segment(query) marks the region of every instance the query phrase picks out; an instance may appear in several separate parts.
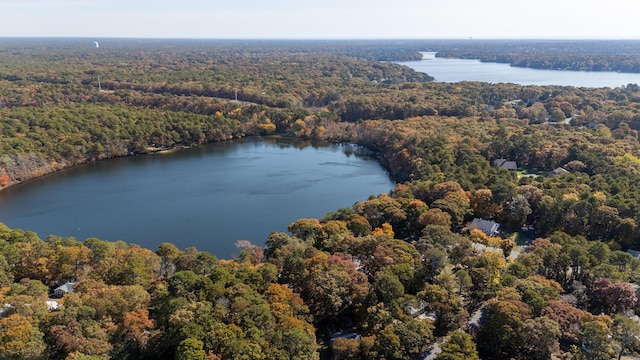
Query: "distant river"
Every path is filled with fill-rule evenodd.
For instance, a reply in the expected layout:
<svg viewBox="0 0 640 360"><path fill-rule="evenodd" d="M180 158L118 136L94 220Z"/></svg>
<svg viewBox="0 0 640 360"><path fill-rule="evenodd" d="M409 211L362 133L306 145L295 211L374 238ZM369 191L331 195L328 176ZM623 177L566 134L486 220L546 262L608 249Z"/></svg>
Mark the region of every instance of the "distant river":
<svg viewBox="0 0 640 360"><path fill-rule="evenodd" d="M213 253L222 259L236 255L235 241L245 239L262 246L272 230L286 232L290 222L307 217L320 218L328 212L351 206L357 201L365 201L369 196L388 192L395 186L376 160L366 155L363 149L349 145L315 144L295 139L265 138L229 141L163 154L112 159L73 168L29 181L0 191L0 221L11 227L34 231L43 238L50 234L74 237L79 240L94 237L112 241L121 240L155 250L161 242L171 242L182 249L193 246Z"/></svg>
<svg viewBox="0 0 640 360"><path fill-rule="evenodd" d="M618 87L632 83L640 84L640 73L599 72L572 71L560 70L545 70L516 67L512 67L508 64L500 63L486 63L479 60L459 59L433 58L434 53L423 52L424 56L430 60L399 62L399 64L408 66L417 71L426 73L434 77L437 82L478 81L492 83L514 83L524 85L553 85L583 87Z"/></svg>

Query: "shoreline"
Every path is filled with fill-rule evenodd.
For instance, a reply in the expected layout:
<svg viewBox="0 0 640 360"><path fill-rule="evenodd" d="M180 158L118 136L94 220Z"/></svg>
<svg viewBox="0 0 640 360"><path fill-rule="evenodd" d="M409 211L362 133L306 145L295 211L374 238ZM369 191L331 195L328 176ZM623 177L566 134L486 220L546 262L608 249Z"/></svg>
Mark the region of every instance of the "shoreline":
<svg viewBox="0 0 640 360"><path fill-rule="evenodd" d="M162 155L174 153L178 151L192 148L218 142L228 141L242 139L248 137L264 137L266 136L254 135L245 135L231 137L231 138L199 144L187 145L181 144L170 147L153 147L149 146L145 148L145 152L135 153L131 153L120 155L110 156L98 159L85 159L84 161L71 164L60 162L47 163L46 167L41 167L35 173L39 175L32 176L24 180L18 181L10 181L8 185L0 187L0 192L8 188L22 184L34 179L40 178L71 168L88 164L116 158L137 156L156 155ZM280 134L269 135L269 136L286 137Z"/></svg>
<svg viewBox="0 0 640 360"><path fill-rule="evenodd" d="M0 187L0 192L8 188L22 184L35 179L44 177L61 171L88 164L116 158L137 156L156 155L162 155L171 154L176 152L217 142L236 140L248 137L259 137L263 138L276 137L291 137L279 134L265 136L257 135L245 135L201 144L187 145L182 144L171 147L147 147L144 152L119 155L106 157L99 159L87 160L71 164L55 163L47 164L47 167L40 168L37 175L20 181L10 181L8 185ZM373 151L372 158L374 158L387 173L390 180L396 184L401 183L406 180L400 179L400 176L390 169L387 162L384 157L380 154ZM320 140L330 143L343 143L334 141ZM352 145L363 147L356 143ZM50 171L42 171L46 168ZM298 139L295 136L290 138ZM306 140L313 141L308 139Z"/></svg>
<svg viewBox="0 0 640 360"><path fill-rule="evenodd" d="M187 149L191 148L199 145L191 145L193 146L185 145L178 145L174 147L149 147L146 149L148 152L142 154L144 155L163 154L167 154L175 152L180 150ZM222 140L225 141L227 140Z"/></svg>
<svg viewBox="0 0 640 360"><path fill-rule="evenodd" d="M7 185L0 187L0 192L8 188L22 184L38 178L41 178L58 172L76 167L111 159L125 157L168 154L176 152L180 150L188 149L198 145L177 145L173 147L163 147L161 148L147 147L146 152L132 153L122 155L110 156L99 159L88 160L67 165L63 165L59 167L54 166L62 164L60 163L47 164L47 167L39 168L38 175L30 177L24 180L18 181L10 181ZM224 142L229 140L220 140ZM48 168L47 171L43 169ZM200 145L206 145L206 143Z"/></svg>
<svg viewBox="0 0 640 360"><path fill-rule="evenodd" d="M151 240L165 236L163 241L175 243L185 240L183 247L195 246L217 247L218 240L207 237L196 243L187 243L189 237L196 237L197 230L214 223L219 225L234 224L239 218L234 209L226 210L236 217L220 222L223 216L210 217L211 211L191 213L197 207L220 209L230 192L236 191L247 201L239 201L234 204L265 204L264 208L257 205L248 207L247 213L268 209L272 197L293 196L298 200L307 199L307 195L319 194L322 202L337 201L337 205L308 210L308 202L289 206L293 215L287 216L276 228L272 226L259 234L243 234L234 238L221 232L220 238L264 240L271 231L286 231L287 226L297 218L313 216L318 217L381 193L388 193L396 186L373 158L360 156L330 142L315 144L286 137L282 139L254 137L228 142L215 143L164 157L130 157L74 169L28 183L0 194L5 211L3 218L8 226L34 231L43 238L50 234L66 237L72 236L79 240L92 237L113 241L120 239L152 249L158 245ZM166 213L166 208L177 209L181 216L189 213L189 217L178 222L187 225L186 231L173 232L179 224L171 222L177 217ZM160 228L170 225L161 235L150 237L144 234L146 228ZM105 217L114 220L125 218L118 230L112 230L104 221ZM366 189L365 185L375 187L348 201L343 200ZM148 213L154 213L145 227L139 224ZM332 184L345 183L358 177L363 180L346 186ZM345 196L327 196L333 192L345 189ZM370 179L375 173L359 169L375 169L380 181ZM273 222L260 220L255 226L259 227ZM304 171L297 171L291 166L301 164ZM317 179L309 177L317 171L320 175ZM17 197L25 194L30 195L23 201ZM226 253L226 250L208 250L217 253ZM315 188L319 184L324 184L321 192ZM259 176L246 176L260 170ZM251 216L259 219L263 211ZM300 212L315 210L315 215ZM303 155L304 161L293 161ZM131 235L135 229L141 236ZM264 166L268 160L273 166ZM326 177L334 172L339 175ZM223 154L225 160L218 163ZM151 195L143 198L139 194ZM300 190L306 193L300 197ZM292 157L284 158L285 153Z"/></svg>

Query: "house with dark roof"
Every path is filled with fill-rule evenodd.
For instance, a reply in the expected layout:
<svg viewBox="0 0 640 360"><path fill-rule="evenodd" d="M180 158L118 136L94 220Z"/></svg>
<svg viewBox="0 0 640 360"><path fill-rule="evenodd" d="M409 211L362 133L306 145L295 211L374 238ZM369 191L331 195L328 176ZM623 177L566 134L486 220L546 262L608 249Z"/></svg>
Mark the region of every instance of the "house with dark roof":
<svg viewBox="0 0 640 360"><path fill-rule="evenodd" d="M0 306L0 318L2 318L8 314L12 312L12 310L15 310L14 306L8 303L6 303L2 306Z"/></svg>
<svg viewBox="0 0 640 360"><path fill-rule="evenodd" d="M474 218L471 223L468 227L470 229L477 229L489 236L493 236L497 233L500 226L499 224L493 221L478 218Z"/></svg>
<svg viewBox="0 0 640 360"><path fill-rule="evenodd" d="M492 162L494 167L503 168L509 170L513 170L513 171L517 170L517 165L516 161L510 161L506 159L502 158L498 159L496 159Z"/></svg>

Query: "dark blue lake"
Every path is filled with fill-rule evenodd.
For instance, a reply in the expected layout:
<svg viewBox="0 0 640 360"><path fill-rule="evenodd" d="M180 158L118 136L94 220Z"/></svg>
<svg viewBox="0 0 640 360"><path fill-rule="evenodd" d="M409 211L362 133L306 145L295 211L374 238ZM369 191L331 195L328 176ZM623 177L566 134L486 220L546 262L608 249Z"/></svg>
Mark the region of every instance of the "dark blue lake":
<svg viewBox="0 0 640 360"><path fill-rule="evenodd" d="M50 234L74 237L80 241L92 236L111 241L122 240L155 250L161 242L172 242L182 249L193 246L199 249L212 252L221 258L228 258L237 253L234 243L238 240L247 240L262 246L271 231L287 231L288 224L300 218L310 217L319 218L329 212L366 200L368 196L387 192L395 186L382 167L362 149L351 145L321 144L292 139L272 138L255 138L221 142L171 153L113 159L72 168L8 188L0 192L0 221L11 227L34 231L43 238Z"/></svg>

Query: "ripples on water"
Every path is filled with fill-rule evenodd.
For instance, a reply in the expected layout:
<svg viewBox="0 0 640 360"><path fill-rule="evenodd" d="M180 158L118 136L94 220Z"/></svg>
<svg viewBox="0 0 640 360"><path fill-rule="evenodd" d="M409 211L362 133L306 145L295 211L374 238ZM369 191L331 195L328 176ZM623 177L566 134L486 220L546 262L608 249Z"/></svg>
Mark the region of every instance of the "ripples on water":
<svg viewBox="0 0 640 360"><path fill-rule="evenodd" d="M388 192L394 186L381 166L361 148L351 145L316 144L293 139L266 138L223 142L166 154L113 159L66 170L0 191L0 220L10 227L36 231L42 239L49 234L75 237L79 240L95 237L113 241L122 240L155 250L161 242L172 242L182 249L192 246L211 252L222 258L229 258L236 253L234 242L243 238L262 246L271 231L286 231L291 222L304 217L319 218L332 211L351 206L357 201L365 201L369 196Z"/></svg>

